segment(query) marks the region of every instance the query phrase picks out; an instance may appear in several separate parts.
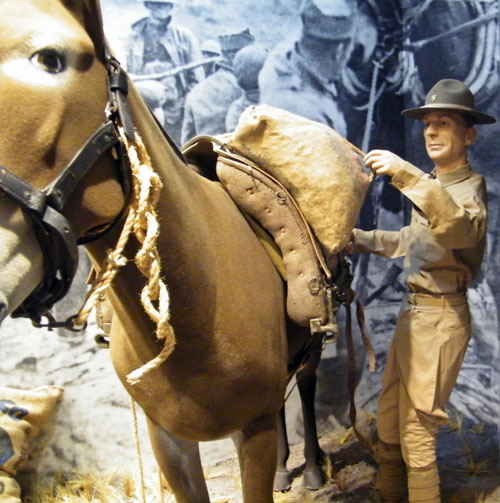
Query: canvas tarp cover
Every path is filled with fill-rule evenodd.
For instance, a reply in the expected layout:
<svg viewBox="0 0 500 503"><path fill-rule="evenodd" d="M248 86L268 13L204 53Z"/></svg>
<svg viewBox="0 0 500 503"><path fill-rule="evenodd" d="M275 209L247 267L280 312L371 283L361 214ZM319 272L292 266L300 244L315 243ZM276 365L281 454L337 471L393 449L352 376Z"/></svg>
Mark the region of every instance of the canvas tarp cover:
<svg viewBox="0 0 500 503"><path fill-rule="evenodd" d="M238 125L234 132L225 137L227 146L256 163L275 177L288 189L299 205L319 241L328 253L334 254L340 251L349 241L352 229L355 225L369 184L369 177L364 171L358 151L333 129L325 125L274 107L262 105L248 107L240 117Z"/></svg>

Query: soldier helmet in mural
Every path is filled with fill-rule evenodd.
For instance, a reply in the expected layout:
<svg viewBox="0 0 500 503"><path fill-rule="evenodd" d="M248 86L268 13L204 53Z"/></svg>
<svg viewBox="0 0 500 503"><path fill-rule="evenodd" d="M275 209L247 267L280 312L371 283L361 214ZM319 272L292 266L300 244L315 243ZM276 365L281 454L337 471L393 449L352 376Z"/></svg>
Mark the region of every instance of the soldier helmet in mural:
<svg viewBox="0 0 500 503"><path fill-rule="evenodd" d="M447 111L458 112L471 117L474 123L481 124L490 124L496 122L496 119L489 115L475 110L475 100L473 95L469 88L461 81L453 79L444 79L437 82L430 90L427 94L424 105L421 107L403 110L402 114L407 117L421 120L426 113L434 111Z"/></svg>
<svg viewBox="0 0 500 503"><path fill-rule="evenodd" d="M353 22L355 10L355 6L352 0L304 0L301 10L301 16L303 24L303 29L305 33L318 38L338 41L350 39L352 34Z"/></svg>
<svg viewBox="0 0 500 503"><path fill-rule="evenodd" d="M240 32L226 35L219 36L220 47L223 52L235 52L255 42L255 37L251 34L248 28Z"/></svg>
<svg viewBox="0 0 500 503"><path fill-rule="evenodd" d="M236 55L233 62L233 72L240 87L245 90L258 89L259 85L258 80L259 73L266 59L268 52L266 48L253 44L240 50Z"/></svg>

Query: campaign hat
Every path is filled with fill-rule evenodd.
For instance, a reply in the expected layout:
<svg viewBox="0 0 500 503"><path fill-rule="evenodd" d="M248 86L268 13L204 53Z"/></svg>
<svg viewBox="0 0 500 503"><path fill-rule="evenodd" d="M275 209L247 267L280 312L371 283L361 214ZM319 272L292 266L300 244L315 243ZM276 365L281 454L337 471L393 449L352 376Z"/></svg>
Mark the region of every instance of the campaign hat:
<svg viewBox="0 0 500 503"><path fill-rule="evenodd" d="M496 122L495 118L485 113L480 112L475 109L475 101L473 93L470 90L463 82L453 79L441 79L430 90L427 94L424 105L420 107L407 109L402 111L402 115L415 119L422 119L425 114L432 111L457 112L471 117L474 123L481 124L490 124Z"/></svg>

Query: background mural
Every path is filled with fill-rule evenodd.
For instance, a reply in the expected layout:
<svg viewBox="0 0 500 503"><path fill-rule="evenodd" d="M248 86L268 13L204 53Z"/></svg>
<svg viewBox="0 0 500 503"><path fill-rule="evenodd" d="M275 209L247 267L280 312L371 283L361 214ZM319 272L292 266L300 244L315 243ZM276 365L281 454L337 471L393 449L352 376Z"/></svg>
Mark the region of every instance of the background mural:
<svg viewBox="0 0 500 503"><path fill-rule="evenodd" d="M455 78L465 81L475 94L477 108L500 119L499 0L344 0L252 0L179 0L165 13L160 2L153 11L137 0L101 0L107 36L116 56L121 60L162 125L179 146L196 134L219 134L233 129L241 112L250 104L265 103L290 110L333 127L366 153L373 148L389 149L425 170L431 168L425 153L420 123L401 118L400 110L422 104L427 90L440 78ZM36 460L40 467L50 470L59 464L106 466L110 441L124 452L119 457L127 466L134 463L126 396L113 374L106 351L97 350L93 338L97 329L91 326L84 336L34 330L25 321L9 320L2 327L2 385L20 387L56 384L67 388L51 437L52 459ZM473 337L455 390L450 400L449 411L477 424L500 426L498 320L500 284L497 277L500 264L498 223L500 182L497 171L500 164L500 124L479 127L479 139L469 152L474 169L487 177L489 196L488 248L481 276L470 292L473 318ZM375 374L366 372L362 345L357 343L358 385L356 393L357 407L374 414L385 358L404 288L400 262L372 256L352 257L354 286L365 306L367 328L379 360ZM320 434L347 424L346 347L341 337L336 347L326 346L319 372L317 404ZM364 228L397 229L406 223L410 211L404 198L383 179L377 180L369 190L358 225ZM292 442L299 442L302 434L296 394L292 393L287 411ZM222 456L224 442L205 455ZM74 289L83 288L84 273Z"/></svg>

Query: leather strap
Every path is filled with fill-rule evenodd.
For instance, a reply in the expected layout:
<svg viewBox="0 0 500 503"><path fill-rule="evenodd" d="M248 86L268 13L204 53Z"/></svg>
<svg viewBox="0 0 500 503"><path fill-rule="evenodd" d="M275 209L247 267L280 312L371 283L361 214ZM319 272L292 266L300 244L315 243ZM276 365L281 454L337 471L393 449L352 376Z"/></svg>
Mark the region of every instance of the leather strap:
<svg viewBox="0 0 500 503"><path fill-rule="evenodd" d="M99 128L87 141L72 159L67 167L53 183L48 187L47 194L48 203L58 211L62 211L77 185L81 182L95 162L107 151L120 142L114 125L110 120Z"/></svg>
<svg viewBox="0 0 500 503"><path fill-rule="evenodd" d="M360 443L361 446L367 453L372 454L373 450L369 442L366 438L357 428L356 423L357 413L355 403L355 382L356 368L354 344L353 345L352 326L351 302L347 302L344 304L346 312L346 323L345 334L347 351L348 367L347 381L350 403L349 416L353 430ZM364 316L361 304L356 298L357 308L357 317L363 340L369 356L369 361L370 371L375 370L375 354L371 345L366 335L364 328Z"/></svg>
<svg viewBox="0 0 500 503"><path fill-rule="evenodd" d="M109 100L106 112L108 120L88 139L55 181L42 191L31 186L4 167L0 166L0 189L12 197L33 220L36 235L43 253L45 274L42 281L21 305L14 311L13 316L24 316L39 324L41 316L46 316L49 320L48 327L62 326L51 318L49 310L58 301L65 296L70 286L78 264L77 242L68 222L62 213L75 188L82 180L100 156L112 148L116 147L119 160L118 167L126 202L121 213L113 222L92 230L78 240L78 244L88 242L99 237L120 221L128 206L128 200L130 193L130 171L125 168L127 157L116 129L117 125L122 126L129 140L135 139L132 118L127 102L128 86L127 76L116 59L112 57L106 47L106 60L108 75L108 88Z"/></svg>
<svg viewBox="0 0 500 503"><path fill-rule="evenodd" d="M3 191L20 203L22 207L40 215L42 214L46 203L46 194L43 192L31 186L11 172L2 166L0 166L0 185Z"/></svg>

